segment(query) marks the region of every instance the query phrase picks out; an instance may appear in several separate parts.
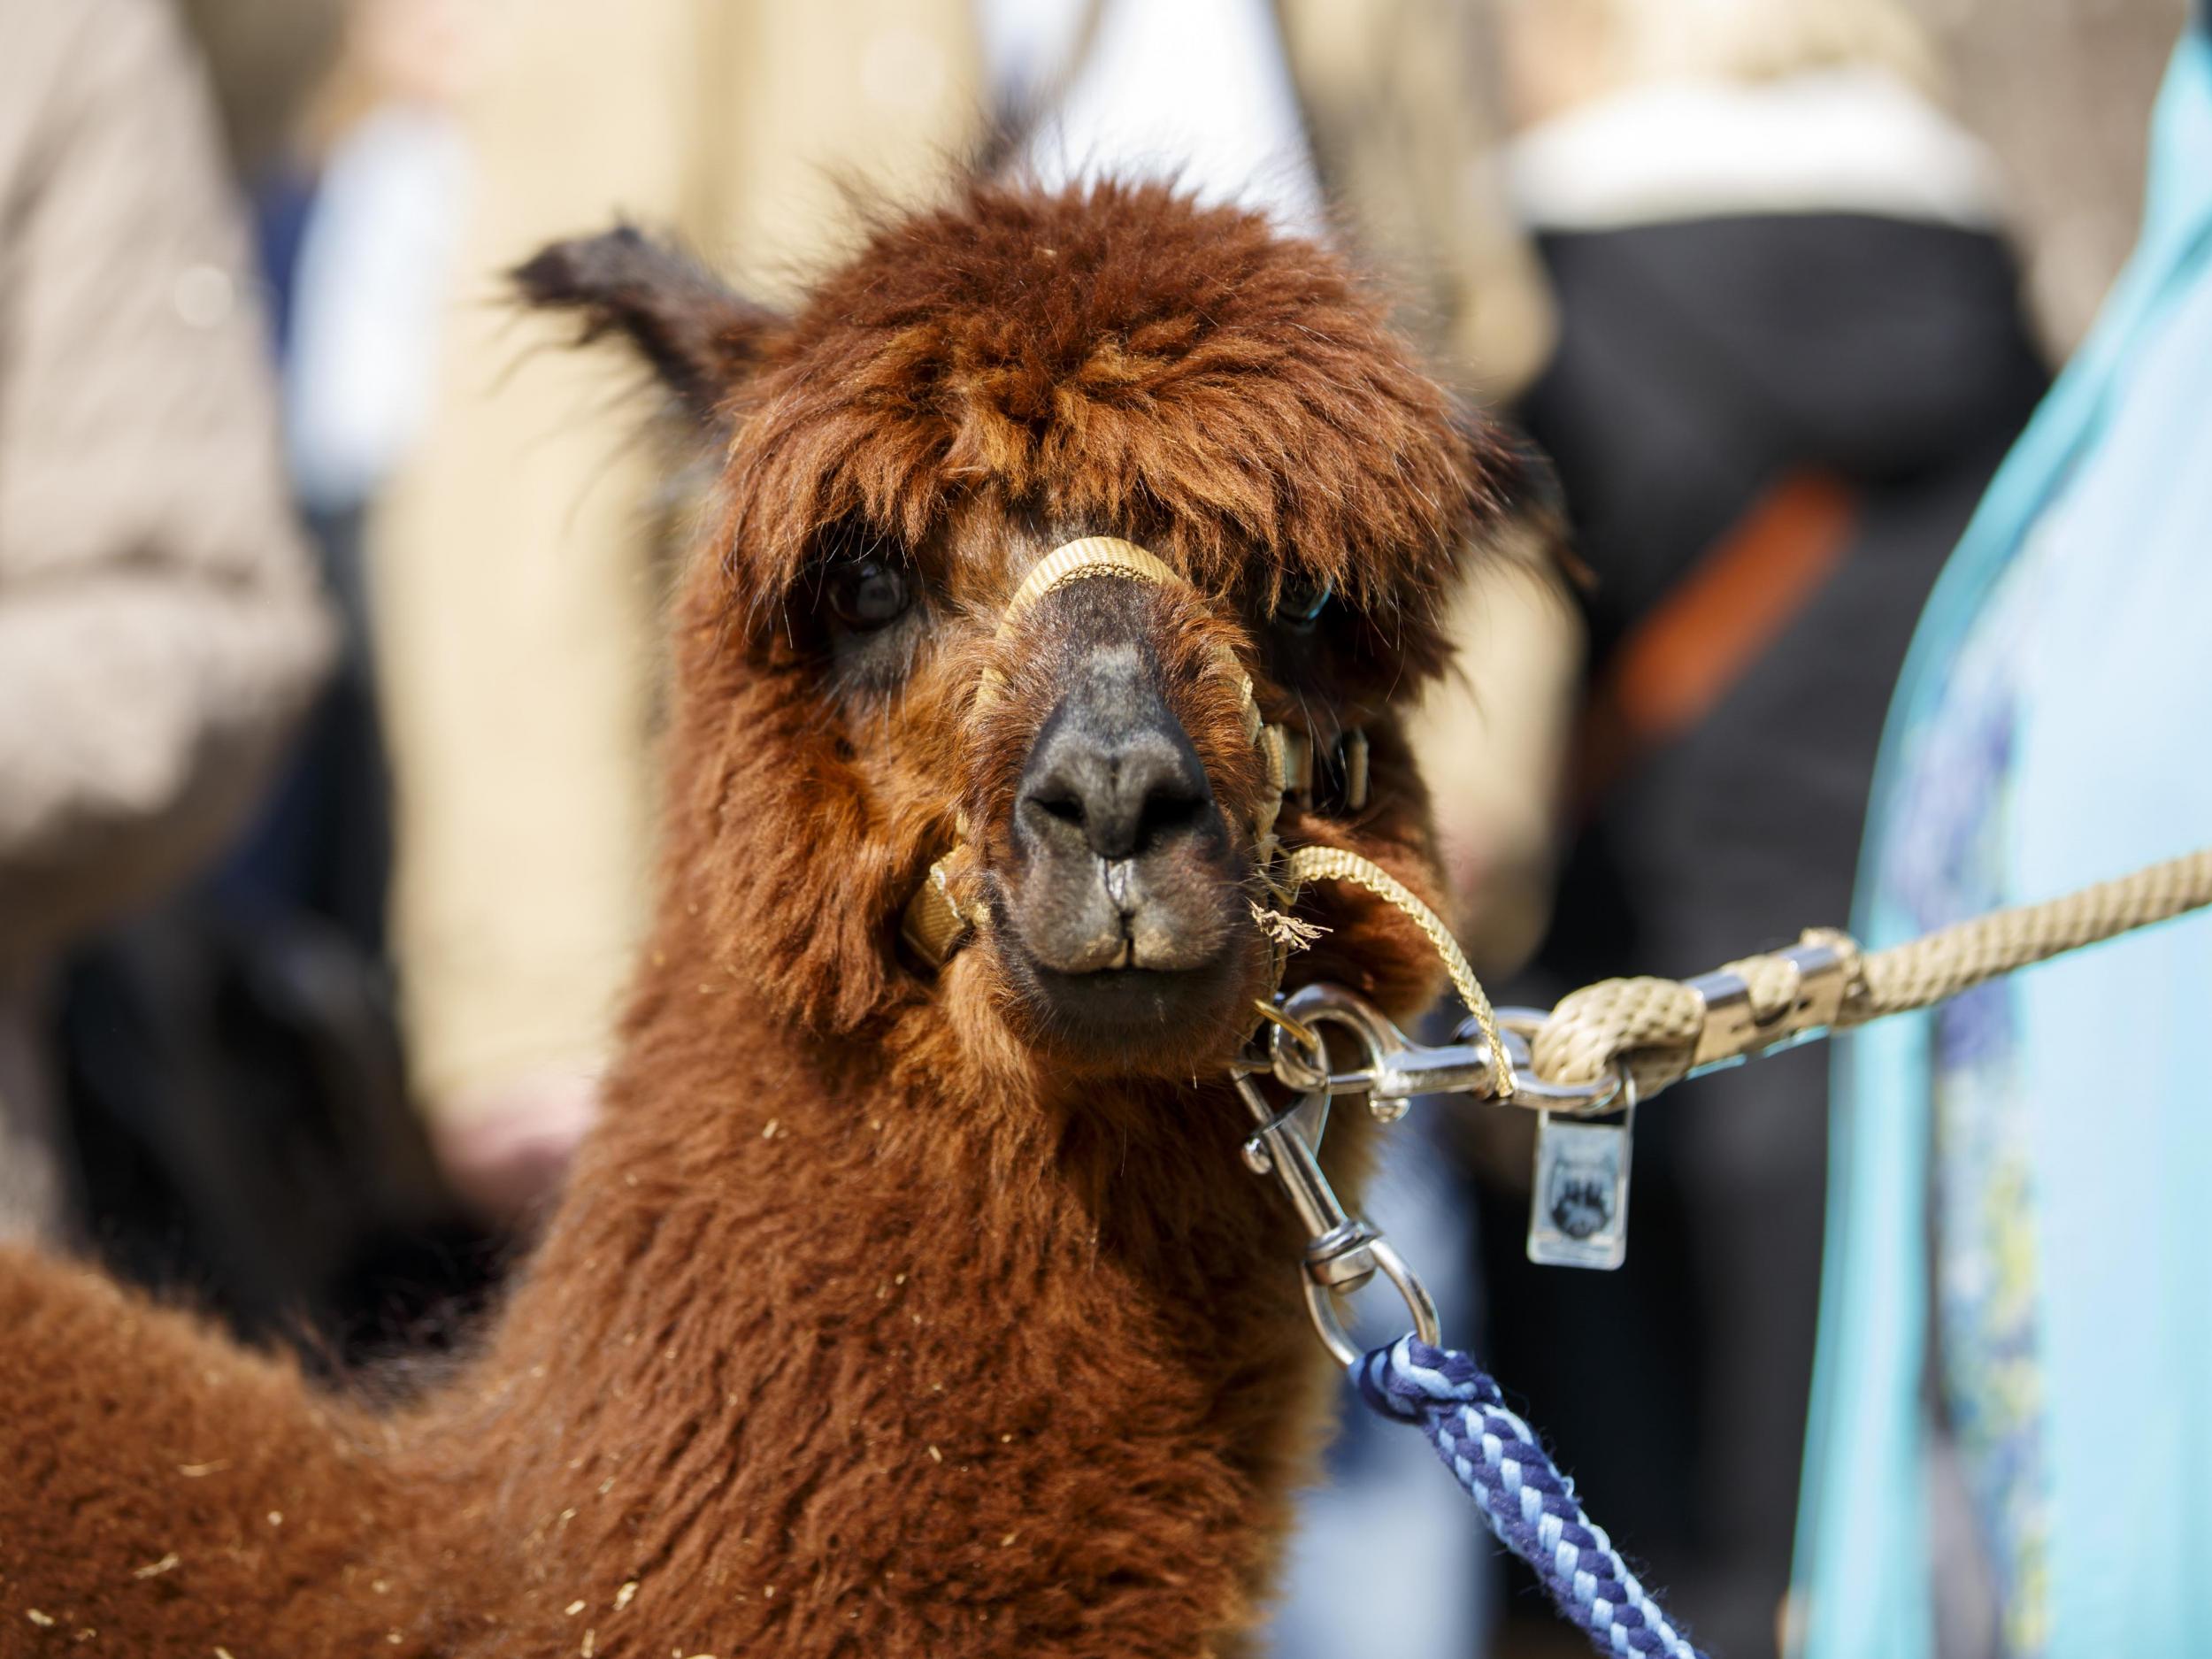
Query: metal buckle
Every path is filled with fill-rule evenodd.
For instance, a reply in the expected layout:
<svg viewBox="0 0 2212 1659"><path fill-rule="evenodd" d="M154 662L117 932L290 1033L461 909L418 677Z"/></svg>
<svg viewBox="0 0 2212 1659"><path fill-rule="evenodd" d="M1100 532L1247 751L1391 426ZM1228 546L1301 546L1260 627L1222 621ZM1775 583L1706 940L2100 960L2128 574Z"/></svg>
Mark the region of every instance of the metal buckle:
<svg viewBox="0 0 2212 1659"><path fill-rule="evenodd" d="M1756 1018L1745 977L1726 968L1686 981L1704 1000L1706 1014L1686 1076L1695 1077L1826 1035L1838 1018L1847 987L1846 955L1834 943L1807 941L1768 954L1795 969L1795 982L1786 1007L1763 1022Z"/></svg>

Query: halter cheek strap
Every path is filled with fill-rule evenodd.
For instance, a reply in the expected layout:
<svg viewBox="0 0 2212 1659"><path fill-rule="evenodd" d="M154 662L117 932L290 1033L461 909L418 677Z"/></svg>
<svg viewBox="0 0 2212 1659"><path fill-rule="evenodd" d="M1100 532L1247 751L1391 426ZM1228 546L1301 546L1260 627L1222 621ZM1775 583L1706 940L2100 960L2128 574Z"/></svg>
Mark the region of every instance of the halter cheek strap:
<svg viewBox="0 0 2212 1659"><path fill-rule="evenodd" d="M1285 798L1309 794L1313 781L1313 747L1309 733L1261 718L1249 675L1226 645L1216 643L1213 669L1237 689L1246 735L1261 754L1267 781L1251 822L1257 872L1271 888L1280 849L1275 830ZM1058 546L1030 571L1008 601L993 642L1003 646L1029 611L1046 596L1079 581L1101 579L1141 581L1171 588L1188 586L1184 578L1146 549L1114 537L1087 537ZM902 933L910 948L932 967L941 967L973 929L974 918L962 908L953 891L953 873L964 852L965 826L962 826L963 843L937 859L905 908ZM1351 732L1343 741L1348 803L1354 810L1364 805L1367 790L1367 743L1363 733ZM1003 680L995 669L987 666L978 682L971 716L988 709L1003 692Z"/></svg>

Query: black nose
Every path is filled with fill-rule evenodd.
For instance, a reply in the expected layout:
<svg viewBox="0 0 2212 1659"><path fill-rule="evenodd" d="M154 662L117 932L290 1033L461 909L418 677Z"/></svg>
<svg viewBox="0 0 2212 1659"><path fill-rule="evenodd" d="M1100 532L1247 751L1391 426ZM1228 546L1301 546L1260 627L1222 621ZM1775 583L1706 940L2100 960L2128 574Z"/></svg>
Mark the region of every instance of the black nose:
<svg viewBox="0 0 2212 1659"><path fill-rule="evenodd" d="M1252 933L1231 830L1189 736L1167 700L1168 682L1145 630L1154 595L1132 583L1094 580L1056 598L1047 619L1066 631L1042 644L1055 664L1061 697L1034 737L1014 791L1010 856L998 872L1008 960L1030 995L1027 1005L1066 1041L1085 1031L1110 1048L1131 1033L1220 1020L1247 995Z"/></svg>
<svg viewBox="0 0 2212 1659"><path fill-rule="evenodd" d="M1117 861L1144 857L1210 829L1212 796L1204 770L1186 733L1153 690L1135 675L1118 675L1111 664L1094 664L1041 732L1023 774L1018 798L1026 829L1048 844L1071 847L1077 839L1099 858Z"/></svg>

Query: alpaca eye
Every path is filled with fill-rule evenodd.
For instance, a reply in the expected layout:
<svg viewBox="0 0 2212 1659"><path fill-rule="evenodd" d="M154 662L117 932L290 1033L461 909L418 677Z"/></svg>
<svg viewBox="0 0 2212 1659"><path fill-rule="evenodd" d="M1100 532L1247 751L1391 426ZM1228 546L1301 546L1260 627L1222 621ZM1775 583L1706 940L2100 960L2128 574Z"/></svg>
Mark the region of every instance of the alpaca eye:
<svg viewBox="0 0 2212 1659"><path fill-rule="evenodd" d="M1277 624L1293 633L1303 634L1312 631L1333 596L1333 582L1316 583L1294 579L1283 585L1276 609Z"/></svg>
<svg viewBox="0 0 2212 1659"><path fill-rule="evenodd" d="M841 623L856 632L872 632L885 627L905 613L912 603L911 587L905 573L896 567L877 559L859 559L842 565L831 575L826 591L831 611Z"/></svg>

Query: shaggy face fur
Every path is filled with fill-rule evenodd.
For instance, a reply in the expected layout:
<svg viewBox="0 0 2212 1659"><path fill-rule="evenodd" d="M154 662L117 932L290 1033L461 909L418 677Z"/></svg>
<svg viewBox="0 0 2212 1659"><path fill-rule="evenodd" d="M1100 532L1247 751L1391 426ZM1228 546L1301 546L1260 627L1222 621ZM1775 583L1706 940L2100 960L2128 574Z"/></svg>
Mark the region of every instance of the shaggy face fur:
<svg viewBox="0 0 2212 1659"><path fill-rule="evenodd" d="M1241 213L1195 211L1162 190L1107 188L1081 204L981 192L956 208L894 226L787 324L727 301L633 239L554 250L523 273L534 294L627 333L687 388L722 380L711 409L736 430L712 552L686 595L680 643L686 684L720 691L686 708L723 724L685 739L694 809L745 818L696 827L733 856L685 876L728 951L746 954L781 1009L818 1030L852 1030L916 987L895 966L887 924L964 811L983 848L986 879L1007 868L1021 767L1071 681L1071 641L1050 627L997 666L1014 691L979 725L964 718L1001 605L1030 562L1071 536L1111 533L1147 546L1193 579L1204 604L1153 595L1138 638L1230 821L1245 824L1259 782L1225 689L1196 671L1211 640L1225 636L1257 673L1264 711L1310 730L1325 755L1344 725L1380 728L1382 787L1359 832L1402 849L1419 841L1425 804L1395 744L1391 714L1445 658L1434 623L1440 593L1494 508L1501 452L1455 415L1336 260ZM870 561L899 573L912 608L864 638L839 622L839 583ZM960 998L1022 1010L1024 973L988 947L954 969ZM1363 950L1335 955L1334 969L1403 995L1403 970ZM1280 617L1286 595L1299 611L1325 591L1332 600L1312 618ZM1355 826L1307 824L1314 840Z"/></svg>
<svg viewBox="0 0 2212 1659"><path fill-rule="evenodd" d="M384 1417L309 1394L296 1377L54 1264L0 1256L0 1655L45 1653L81 1628L131 1654L1174 1655L1233 1653L1252 1622L1316 1424L1317 1349L1302 1322L1295 1228L1236 1157L1245 1125L1221 1077L1267 969L1244 907L1260 772L1211 653L1225 643L1251 672L1265 716L1310 730L1321 754L1354 724L1372 740L1371 803L1351 815L1328 787L1280 826L1286 840L1348 845L1428 888L1425 805L1396 712L1447 655L1435 624L1444 590L1496 512L1501 453L1420 372L1333 256L1153 188L1045 197L977 188L945 210L887 226L794 318L766 314L628 233L549 250L520 273L526 290L637 345L690 414L727 438L709 544L680 594L665 873L605 1118L487 1352L426 1405ZM1310 914L1334 931L1292 972L1354 984L1402 1013L1435 989L1427 949L1394 911L1317 893ZM1190 578L1191 590L1079 583L1001 643L997 617L1025 569L1061 541L1103 533L1141 542ZM964 824L985 922L941 976L901 954L899 911ZM1119 859L1117 782L1082 782L1079 764L1159 761L1132 797L1123 940L1089 956L1094 862ZM970 702L987 666L1005 687L979 718Z"/></svg>

